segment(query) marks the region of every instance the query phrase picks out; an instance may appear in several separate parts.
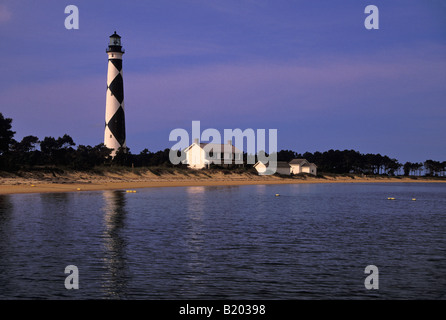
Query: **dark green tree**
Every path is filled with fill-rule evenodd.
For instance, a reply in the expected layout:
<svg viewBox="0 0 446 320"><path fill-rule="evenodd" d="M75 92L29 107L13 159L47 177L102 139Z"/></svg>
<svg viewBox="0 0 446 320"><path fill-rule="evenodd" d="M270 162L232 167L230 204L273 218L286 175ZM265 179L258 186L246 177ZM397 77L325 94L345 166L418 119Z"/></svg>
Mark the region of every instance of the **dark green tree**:
<svg viewBox="0 0 446 320"><path fill-rule="evenodd" d="M289 162L294 159L299 157L298 156L297 153L291 150L282 150L277 153L277 161L284 161Z"/></svg>
<svg viewBox="0 0 446 320"><path fill-rule="evenodd" d="M25 137L19 142L15 141L11 144L11 148L9 157L11 162L10 163L10 167L13 168L13 167L18 168L22 166L33 166L39 162L41 157L40 156L41 152L35 149L39 143L38 137L29 135Z"/></svg>
<svg viewBox="0 0 446 320"><path fill-rule="evenodd" d="M73 159L74 149L71 147L75 146L73 139L69 135L65 134L64 136L56 139L52 137L46 137L40 142L40 147L45 163L51 165L66 165L70 163Z"/></svg>
<svg viewBox="0 0 446 320"><path fill-rule="evenodd" d="M0 113L0 155L1 155L8 152L11 144L13 143L13 137L15 133L15 132L11 130L12 126L12 119L10 118L4 118L4 117L2 113Z"/></svg>
<svg viewBox="0 0 446 320"><path fill-rule="evenodd" d="M36 146L39 142L39 141L38 137L30 135L25 137L19 142L15 141L12 143L11 150L18 153L28 153L35 150Z"/></svg>
<svg viewBox="0 0 446 320"><path fill-rule="evenodd" d="M93 147L89 146L79 145L74 153L74 159L70 166L75 169L81 170L85 170L92 169L96 166L102 165L106 163L110 160L110 155L113 149L108 148L102 143Z"/></svg>
<svg viewBox="0 0 446 320"><path fill-rule="evenodd" d="M116 151L115 155L112 160L112 164L122 166L127 166L131 165L131 161L129 161L131 158L130 149L126 147L121 147Z"/></svg>
<svg viewBox="0 0 446 320"><path fill-rule="evenodd" d="M403 166L404 174L405 176L409 176L411 174L412 166L413 164L410 162L406 162Z"/></svg>

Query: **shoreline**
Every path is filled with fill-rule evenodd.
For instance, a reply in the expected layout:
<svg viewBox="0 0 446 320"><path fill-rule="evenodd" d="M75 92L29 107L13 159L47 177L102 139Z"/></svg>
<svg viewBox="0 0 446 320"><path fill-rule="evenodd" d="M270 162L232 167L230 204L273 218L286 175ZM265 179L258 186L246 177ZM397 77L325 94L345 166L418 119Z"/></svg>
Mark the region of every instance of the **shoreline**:
<svg viewBox="0 0 446 320"><path fill-rule="evenodd" d="M135 173L126 171L127 172L107 172L100 174L91 174L80 172L74 172L57 175L53 173L10 176L0 178L0 194L51 193L111 190L130 190L146 188L202 186L231 186L254 185L289 184L339 183L446 183L446 179L436 179L420 177L394 177L376 176L368 177L333 175L322 177L303 176L299 177L260 176L250 173L239 173L205 172L171 172L159 174L155 174L149 171Z"/></svg>

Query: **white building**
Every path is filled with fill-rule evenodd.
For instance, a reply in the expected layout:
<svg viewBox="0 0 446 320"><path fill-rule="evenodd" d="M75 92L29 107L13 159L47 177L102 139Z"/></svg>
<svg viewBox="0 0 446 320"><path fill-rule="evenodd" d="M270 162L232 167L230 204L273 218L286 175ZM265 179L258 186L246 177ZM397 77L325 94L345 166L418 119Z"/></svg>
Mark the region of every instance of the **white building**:
<svg viewBox="0 0 446 320"><path fill-rule="evenodd" d="M297 174L302 173L306 173L314 175L317 175L317 167L314 163L310 163L305 159L294 159L288 163L284 161L277 161L276 166L276 171L274 172L284 175ZM274 173L268 167L265 163L259 161L253 166L257 171L259 175L262 175Z"/></svg>
<svg viewBox="0 0 446 320"><path fill-rule="evenodd" d="M259 175L263 175L268 174L267 169L268 171L268 168L263 162L259 161L258 162L253 165L253 166L257 171Z"/></svg>
<svg viewBox="0 0 446 320"><path fill-rule="evenodd" d="M314 163L310 163L305 159L293 159L293 160L289 162L290 168L291 173L293 174L306 173L314 175L317 175L317 167Z"/></svg>
<svg viewBox="0 0 446 320"><path fill-rule="evenodd" d="M209 168L211 164L213 164L230 167L234 165L243 166L243 152L231 144L233 142L229 140L227 144L203 143L199 143L197 138L194 142L188 147L184 151L186 158L183 163L188 165L189 168L198 169Z"/></svg>
<svg viewBox="0 0 446 320"><path fill-rule="evenodd" d="M258 161L253 167L256 169L259 175L265 175L270 174L277 173L285 175L290 175L290 166L287 162L283 161L277 161L276 164L276 171L272 173L270 168L269 167L269 163L267 166L264 162Z"/></svg>

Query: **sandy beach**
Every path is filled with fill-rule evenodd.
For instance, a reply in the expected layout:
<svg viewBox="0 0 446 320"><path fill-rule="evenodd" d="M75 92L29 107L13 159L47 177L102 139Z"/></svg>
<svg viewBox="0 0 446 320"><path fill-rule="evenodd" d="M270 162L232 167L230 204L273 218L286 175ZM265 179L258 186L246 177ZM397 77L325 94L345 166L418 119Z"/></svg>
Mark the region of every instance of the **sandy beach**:
<svg viewBox="0 0 446 320"><path fill-rule="evenodd" d="M164 172L157 175L149 170L139 170L135 172L127 171L115 171L99 173L73 172L56 173L28 172L16 174L9 174L3 173L0 179L0 194L31 193L64 192L77 192L97 190L114 190L118 189L131 190L140 188L163 187L208 186L243 185L278 184L321 183L363 183L430 182L445 183L446 179L437 179L417 177L385 177L333 176L316 177L308 176L282 177L278 176L261 176L248 172L244 173L212 172L207 171L193 172L182 171Z"/></svg>

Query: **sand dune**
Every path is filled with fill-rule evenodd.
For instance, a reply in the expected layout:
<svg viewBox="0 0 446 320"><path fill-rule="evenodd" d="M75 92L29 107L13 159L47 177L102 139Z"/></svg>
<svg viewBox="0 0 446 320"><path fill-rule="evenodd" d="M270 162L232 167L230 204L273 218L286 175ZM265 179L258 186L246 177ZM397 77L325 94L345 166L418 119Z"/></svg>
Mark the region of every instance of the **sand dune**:
<svg viewBox="0 0 446 320"><path fill-rule="evenodd" d="M303 176L288 177L272 176L262 176L249 172L238 173L213 171L194 171L182 170L178 171L170 170L160 173L155 173L149 170L124 170L120 171L106 171L99 173L75 172L27 172L16 174L2 173L0 180L0 194L58 192L76 192L96 190L125 189L132 189L154 187L204 186L235 185L274 184L317 183L348 183L381 182L446 182L444 179L436 179L400 177L368 177L333 175L321 177Z"/></svg>

